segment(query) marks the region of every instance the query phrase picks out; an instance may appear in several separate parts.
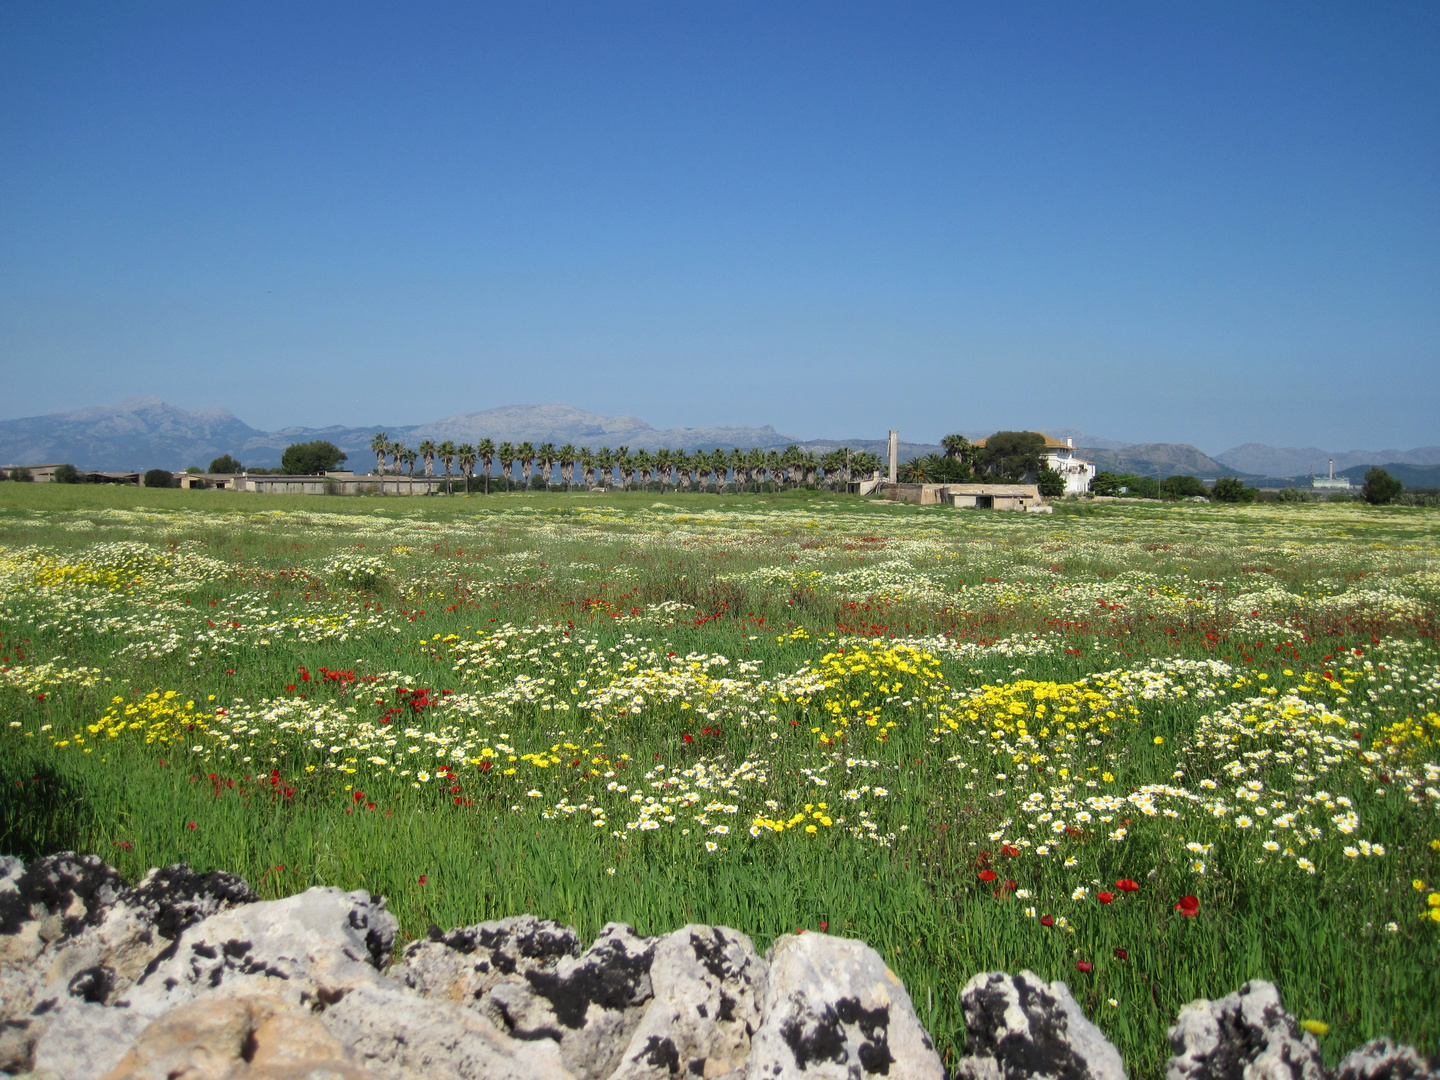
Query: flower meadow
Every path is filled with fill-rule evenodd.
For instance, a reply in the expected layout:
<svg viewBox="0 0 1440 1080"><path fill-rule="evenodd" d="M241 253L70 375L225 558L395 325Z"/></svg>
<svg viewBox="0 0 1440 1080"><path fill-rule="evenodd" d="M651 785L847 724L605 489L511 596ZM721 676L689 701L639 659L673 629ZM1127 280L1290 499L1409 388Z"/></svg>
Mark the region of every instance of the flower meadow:
<svg viewBox="0 0 1440 1080"><path fill-rule="evenodd" d="M0 847L26 857L66 848L98 852L130 875L173 860L242 873L267 896L325 883L387 895L409 935L529 910L595 933L611 919L654 933L692 921L735 925L758 941L801 929L864 937L902 977L944 1054L964 1045L957 991L976 970L1025 968L1065 981L1141 1077L1163 1072L1164 1029L1187 1000L1224 995L1254 976L1276 981L1291 1011L1324 1027L1331 1056L1379 1033L1440 1050L1440 649L1440 515L1425 509L1298 504L1242 507L1059 504L1049 517L908 507L804 491L771 497L526 495L421 500L272 497L215 492L54 491L7 484L0 501Z"/></svg>

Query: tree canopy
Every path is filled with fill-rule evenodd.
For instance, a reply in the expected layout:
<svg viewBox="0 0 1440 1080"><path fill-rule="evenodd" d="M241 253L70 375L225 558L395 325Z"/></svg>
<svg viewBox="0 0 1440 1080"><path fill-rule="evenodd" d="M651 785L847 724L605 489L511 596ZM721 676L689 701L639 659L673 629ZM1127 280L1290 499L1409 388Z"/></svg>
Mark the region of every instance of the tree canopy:
<svg viewBox="0 0 1440 1080"><path fill-rule="evenodd" d="M980 450L976 458L976 473L991 479L1012 482L1022 480L1026 475L1038 473L1043 466L1045 439L1041 433L1026 431L1000 431L989 437L984 448Z"/></svg>
<svg viewBox="0 0 1440 1080"><path fill-rule="evenodd" d="M317 475L333 470L347 459L347 455L331 442L323 440L317 440L311 442L292 444L286 448L282 457L281 464L282 473L290 475Z"/></svg>
<svg viewBox="0 0 1440 1080"><path fill-rule="evenodd" d="M242 464L228 453L226 453L211 461L208 472L214 474L237 474L244 471Z"/></svg>
<svg viewBox="0 0 1440 1080"><path fill-rule="evenodd" d="M1403 483L1379 466L1375 466L1367 470L1362 490L1363 498L1372 505L1386 505L1393 501L1403 490Z"/></svg>

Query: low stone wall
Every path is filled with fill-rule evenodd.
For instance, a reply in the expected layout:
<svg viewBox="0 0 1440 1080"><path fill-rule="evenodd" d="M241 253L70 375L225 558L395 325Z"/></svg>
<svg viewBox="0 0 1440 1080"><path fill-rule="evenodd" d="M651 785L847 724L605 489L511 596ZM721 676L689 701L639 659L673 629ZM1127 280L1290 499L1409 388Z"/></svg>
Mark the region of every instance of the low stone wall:
<svg viewBox="0 0 1440 1080"><path fill-rule="evenodd" d="M652 938L611 923L587 949L571 927L525 915L432 934L392 961L397 922L378 896L323 887L262 903L240 877L173 866L153 871L132 887L97 857L62 854L29 865L0 856L0 1071L66 1080L413 1080L456 1077L466 1080L812 1080L945 1080L945 1070L897 975L863 942L820 934L784 935L761 957L747 936L730 928L692 925ZM970 1080L1119 1080L1126 1074L1119 1054L1080 1010L1064 984L998 973L977 974L961 992L969 1042L952 1075ZM1171 1032L1170 1080L1327 1080L1314 1038L1283 1011L1273 985L1253 981L1225 999L1187 1005ZM1438 1077L1440 1063L1379 1039L1352 1053L1335 1073L1336 1080Z"/></svg>

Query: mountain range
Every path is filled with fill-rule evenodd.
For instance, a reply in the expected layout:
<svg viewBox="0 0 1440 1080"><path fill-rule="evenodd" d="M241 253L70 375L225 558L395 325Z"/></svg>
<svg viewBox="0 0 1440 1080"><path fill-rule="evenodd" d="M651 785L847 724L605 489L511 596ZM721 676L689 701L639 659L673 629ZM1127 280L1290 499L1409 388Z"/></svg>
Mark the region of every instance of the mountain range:
<svg viewBox="0 0 1440 1080"><path fill-rule="evenodd" d="M88 470L206 467L213 458L228 453L254 468L278 466L284 448L292 443L323 439L333 442L349 455L348 465L364 471L374 459L368 445L378 430L413 447L425 439L475 443L484 438L501 441L641 448L783 447L793 443L821 454L842 446L885 455L885 438L802 439L779 432L772 426L658 427L631 415L605 416L564 404L514 405L455 415L417 425L291 427L269 432L248 426L225 408L187 410L149 397L35 417L0 421L0 464L70 463ZM1233 473L1253 477L1296 477L1325 471L1333 457L1337 472L1371 464L1402 463L1415 466L1440 465L1440 445L1404 450L1330 452L1311 448L1280 448L1251 443L1211 456L1188 444L1130 443L1091 435L1073 428L1046 430L1051 437L1071 439L1078 452L1106 469L1156 475L1183 473L1209 477ZM902 459L943 451L938 444L900 442ZM992 434L990 429L961 430L971 440Z"/></svg>

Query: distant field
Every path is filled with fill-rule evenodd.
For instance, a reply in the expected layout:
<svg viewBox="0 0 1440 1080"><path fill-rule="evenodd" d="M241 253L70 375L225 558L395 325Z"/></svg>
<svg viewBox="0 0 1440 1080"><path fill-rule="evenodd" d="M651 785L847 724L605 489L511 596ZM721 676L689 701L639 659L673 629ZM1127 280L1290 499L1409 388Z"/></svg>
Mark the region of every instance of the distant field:
<svg viewBox="0 0 1440 1080"><path fill-rule="evenodd" d="M611 919L657 933L693 920L738 926L765 948L774 935L800 928L864 937L888 958L948 1058L964 1041L957 991L973 972L1003 967L1065 980L1140 1077L1163 1072L1164 1031L1185 1001L1228 993L1252 976L1275 980L1293 1013L1329 1023L1328 1060L1377 1033L1440 1051L1440 764L1436 614L1440 590L1440 511L1309 504L1244 507L1064 504L1051 516L905 507L828 495L506 495L426 499L293 497L0 483L0 849L27 857L66 848L97 852L132 876L168 861L238 871L268 897L322 883L386 894L408 934L531 910L594 934Z"/></svg>

